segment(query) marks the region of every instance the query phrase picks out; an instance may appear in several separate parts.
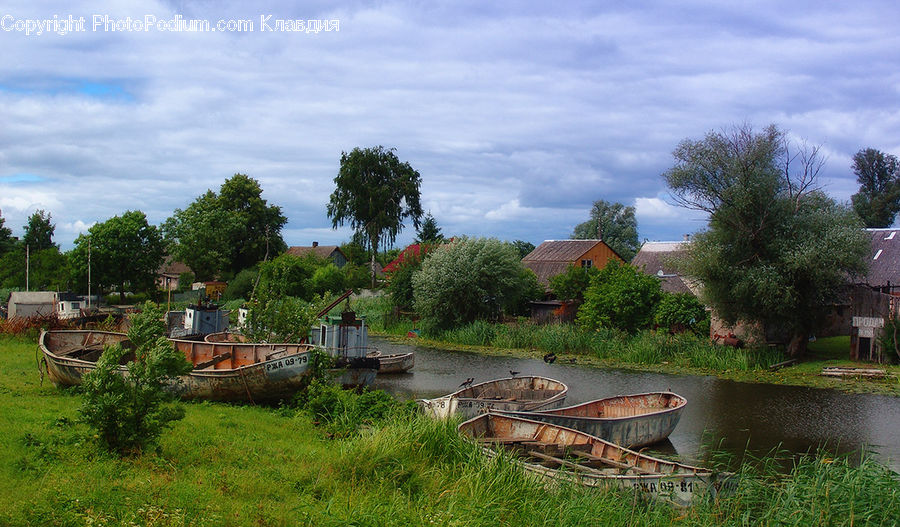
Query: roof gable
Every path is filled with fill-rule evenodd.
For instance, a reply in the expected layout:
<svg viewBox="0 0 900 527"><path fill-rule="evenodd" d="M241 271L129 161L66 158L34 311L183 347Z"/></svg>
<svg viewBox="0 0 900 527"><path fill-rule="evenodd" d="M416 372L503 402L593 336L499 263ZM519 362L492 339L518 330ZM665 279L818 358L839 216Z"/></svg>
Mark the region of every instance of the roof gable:
<svg viewBox="0 0 900 527"><path fill-rule="evenodd" d="M318 245L314 246L293 246L287 249L286 253L297 257L301 257L312 254L321 258L330 258L336 252L342 255L346 261L346 258L338 245Z"/></svg>
<svg viewBox="0 0 900 527"><path fill-rule="evenodd" d="M581 259L583 255L599 244L607 245L601 240L547 240L542 243L530 253L523 258L523 262L561 262L570 263Z"/></svg>
<svg viewBox="0 0 900 527"><path fill-rule="evenodd" d="M900 285L900 229L885 228L887 229L865 229L871 240L871 249L867 263L869 268L867 273L863 280L867 284L874 286Z"/></svg>

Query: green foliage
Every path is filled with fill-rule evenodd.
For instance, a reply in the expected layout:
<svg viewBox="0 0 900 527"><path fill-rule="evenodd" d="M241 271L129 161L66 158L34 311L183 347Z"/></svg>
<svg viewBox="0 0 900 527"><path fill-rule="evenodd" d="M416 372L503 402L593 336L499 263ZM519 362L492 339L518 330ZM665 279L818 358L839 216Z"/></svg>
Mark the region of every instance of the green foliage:
<svg viewBox="0 0 900 527"><path fill-rule="evenodd" d="M414 305L424 324L439 329L446 329L480 319L497 320L502 314L518 311L526 300L538 293L535 275L524 268L514 247L497 239L477 238L461 238L432 252L423 262L421 270L413 275Z"/></svg>
<svg viewBox="0 0 900 527"><path fill-rule="evenodd" d="M858 151L853 157L853 171L860 185L859 192L851 197L853 208L863 222L866 227L877 228L888 227L892 225L897 214L900 210L900 162L897 157L871 148Z"/></svg>
<svg viewBox="0 0 900 527"><path fill-rule="evenodd" d="M254 342L304 342L308 338L311 326L317 321L317 313L328 304L326 297L313 295L311 302L292 296L287 296L281 293L269 283L259 285L255 297L248 302L248 314L246 324L243 330L244 334Z"/></svg>
<svg viewBox="0 0 900 527"><path fill-rule="evenodd" d="M367 264L369 260L367 251L363 243L354 236L354 239L349 242L345 243L339 247L348 260L349 263L359 266L363 266Z"/></svg>
<svg viewBox="0 0 900 527"><path fill-rule="evenodd" d="M80 412L82 421L94 429L101 444L106 448L121 455L134 454L156 444L163 431L185 415L183 408L173 403L173 396L165 391L165 387L172 378L189 372L192 367L164 336L165 328L161 320L162 311L148 302L141 313L132 316L132 325L128 333L130 342L135 346L133 359L123 369L119 366L130 358L131 351L120 345L107 347L97 362L96 368L84 376L82 384L84 399Z"/></svg>
<svg viewBox="0 0 900 527"><path fill-rule="evenodd" d="M259 274L258 267L256 266L241 271L231 280L227 284L226 289L223 295L223 300L228 301L239 299L246 299L250 297Z"/></svg>
<svg viewBox="0 0 900 527"><path fill-rule="evenodd" d="M89 253L90 251L91 278L93 287L100 290L118 289L120 296L120 302L124 302L125 291L129 289L134 292L155 290L156 274L164 259L165 252L161 234L155 226L149 225L143 211L128 211L123 214L92 226L86 235L80 235L75 241L75 248L69 253L74 277L75 288L86 292L87 284Z"/></svg>
<svg viewBox="0 0 900 527"><path fill-rule="evenodd" d="M761 323L769 333L781 333L791 338L789 349L792 356L802 355L809 336L820 327L827 311L838 299L847 277L863 273L870 244L854 213L815 189L815 178L822 165L815 148L801 147L799 152L792 152L781 131L772 125L759 134L746 126L727 133L709 133L703 141L684 140L675 151L676 165L664 175L673 194L682 205L708 212L710 216L709 229L696 235L689 247L685 273L703 282L705 300L725 322L733 324L740 320Z"/></svg>
<svg viewBox="0 0 900 527"><path fill-rule="evenodd" d="M534 244L526 241L520 240L516 240L510 243L516 248L520 258L521 260L535 249Z"/></svg>
<svg viewBox="0 0 900 527"><path fill-rule="evenodd" d="M314 293L319 295L334 294L340 294L347 290L347 278L343 270L330 261L315 269L310 279L309 284L310 288Z"/></svg>
<svg viewBox="0 0 900 527"><path fill-rule="evenodd" d="M436 221L429 211L426 215L421 225L417 230L417 236L414 243L424 244L439 244L444 242L444 238Z"/></svg>
<svg viewBox="0 0 900 527"><path fill-rule="evenodd" d="M702 327L709 316L704 307L695 296L689 293L663 293L654 313L654 322L659 326L674 332Z"/></svg>
<svg viewBox="0 0 900 527"><path fill-rule="evenodd" d="M300 257L285 253L274 259L260 264L260 281L259 288L266 288L278 295L294 296L306 300L311 299L314 292L312 279L316 269L326 265L326 261L312 254Z"/></svg>
<svg viewBox="0 0 900 527"><path fill-rule="evenodd" d="M362 428L384 423L389 418L404 415L410 417L412 407L398 401L382 390L366 391L360 394L343 389L334 382L317 380L311 382L308 388L295 399L298 407L312 417L332 438L342 438L351 436L359 432Z"/></svg>
<svg viewBox="0 0 900 527"><path fill-rule="evenodd" d="M51 223L51 214L41 210L35 211L30 217L27 224L24 229L24 234L22 239L22 243L28 246L32 252L36 252L48 249L59 249L53 242L52 237L56 226Z"/></svg>
<svg viewBox="0 0 900 527"><path fill-rule="evenodd" d="M887 320L880 336L879 342L885 362L897 362L900 358L900 329L900 318L894 317Z"/></svg>
<svg viewBox="0 0 900 527"><path fill-rule="evenodd" d="M589 286L592 278L599 273L599 269L595 267L588 267L574 266L570 264L564 273L551 277L549 281L551 289L558 299L563 300L570 300L583 301L585 292Z"/></svg>
<svg viewBox="0 0 900 527"><path fill-rule="evenodd" d="M12 235L11 229L5 226L5 219L0 214L0 256L2 256L16 245L16 241Z"/></svg>
<svg viewBox="0 0 900 527"><path fill-rule="evenodd" d="M439 246L435 246L422 244L418 254L411 251L404 253L404 256L399 265L391 272L387 289L393 305L400 309L411 309L414 304L413 275L421 269L423 260L426 258L428 253Z"/></svg>
<svg viewBox="0 0 900 527"><path fill-rule="evenodd" d="M602 327L618 329L630 333L649 327L653 319L653 311L662 294L658 279L643 273L633 266L612 261L591 279L591 283L584 295L585 300L577 315L577 323L585 329L592 330Z"/></svg>
<svg viewBox="0 0 900 527"><path fill-rule="evenodd" d="M589 220L576 226L571 236L572 239L601 239L628 263L632 259L640 247L637 231L637 221L635 215L635 208L617 202L613 203L598 199L592 206Z"/></svg>
<svg viewBox="0 0 900 527"><path fill-rule="evenodd" d="M187 264L196 274L198 280L210 280L222 275L233 275L263 260L267 254L272 255L282 253L287 248L281 236L281 231L287 220L278 206L270 205L261 197L262 191L258 181L246 175L236 174L221 185L218 194L210 190L196 199L184 210L176 209L163 225L169 252L172 257Z"/></svg>
<svg viewBox="0 0 900 527"><path fill-rule="evenodd" d="M71 287L71 275L68 256L60 252L56 247L30 252L28 267L29 268L28 281L30 290L66 291ZM24 244L20 244L0 257L0 286L10 288L15 287L24 290L26 283L26 252Z"/></svg>
<svg viewBox="0 0 900 527"><path fill-rule="evenodd" d="M348 222L361 241L369 245L372 264L382 242L393 244L401 230L405 219L411 219L417 229L423 212L420 202L421 175L406 162L400 162L393 150L379 146L365 149L355 148L349 153L342 153L339 172L334 180L336 187L330 197L327 213L335 228ZM374 267L371 271L371 284L374 289L376 277Z"/></svg>
<svg viewBox="0 0 900 527"><path fill-rule="evenodd" d="M194 272L187 271L179 274L178 281L177 292L183 292L187 291L191 289L193 283L196 282Z"/></svg>

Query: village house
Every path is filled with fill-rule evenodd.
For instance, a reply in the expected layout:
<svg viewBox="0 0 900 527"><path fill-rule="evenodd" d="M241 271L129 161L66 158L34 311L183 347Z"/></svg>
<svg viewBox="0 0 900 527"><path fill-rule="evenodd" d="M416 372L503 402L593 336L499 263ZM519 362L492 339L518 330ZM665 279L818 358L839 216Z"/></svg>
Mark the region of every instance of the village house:
<svg viewBox="0 0 900 527"><path fill-rule="evenodd" d="M315 240L311 246L292 246L285 253L298 257L302 257L311 254L323 259L331 259L338 268L345 266L349 261L338 245L321 245Z"/></svg>
<svg viewBox="0 0 900 527"><path fill-rule="evenodd" d="M691 243L686 235L684 241L646 241L630 263L646 274L657 277L660 281L662 290L669 293L690 293L697 297L699 292L697 282L684 278L676 268L676 262L686 255L686 243Z"/></svg>
<svg viewBox="0 0 900 527"><path fill-rule="evenodd" d="M546 240L522 259L523 265L533 271L537 276L540 283L549 291L549 282L550 278L566 272L568 266L603 269L612 260L624 263L624 259L604 242L598 239L582 240Z"/></svg>
<svg viewBox="0 0 900 527"><path fill-rule="evenodd" d="M871 241L867 274L856 281L853 285L850 294L851 336L850 355L853 360L883 361L886 357L896 355L898 351L883 349L880 339L887 322L898 316L898 302L900 302L900 229L885 228L887 229L866 229Z"/></svg>
<svg viewBox="0 0 900 527"><path fill-rule="evenodd" d="M536 323L569 322L573 320L577 307L564 299L550 299L550 278L565 273L569 266L602 269L611 261L624 263L624 259L600 239L586 240L549 240L545 241L523 258L522 262L525 267L533 271L547 293L547 299L530 303L532 318Z"/></svg>
<svg viewBox="0 0 900 527"><path fill-rule="evenodd" d="M157 289L165 291L175 291L179 289L179 281L182 274L191 272L190 267L181 262L174 261L167 257L164 263L157 271Z"/></svg>

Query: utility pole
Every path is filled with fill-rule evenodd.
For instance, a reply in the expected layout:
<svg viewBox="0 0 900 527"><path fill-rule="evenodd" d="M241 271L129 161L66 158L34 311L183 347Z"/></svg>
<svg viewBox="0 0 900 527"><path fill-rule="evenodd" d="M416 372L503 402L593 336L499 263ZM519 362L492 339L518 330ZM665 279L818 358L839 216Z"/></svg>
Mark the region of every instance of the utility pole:
<svg viewBox="0 0 900 527"><path fill-rule="evenodd" d="M88 311L91 307L91 240L89 236L88 264Z"/></svg>
<svg viewBox="0 0 900 527"><path fill-rule="evenodd" d="M26 244L26 291L30 291L29 282L30 259L30 250L29 245Z"/></svg>

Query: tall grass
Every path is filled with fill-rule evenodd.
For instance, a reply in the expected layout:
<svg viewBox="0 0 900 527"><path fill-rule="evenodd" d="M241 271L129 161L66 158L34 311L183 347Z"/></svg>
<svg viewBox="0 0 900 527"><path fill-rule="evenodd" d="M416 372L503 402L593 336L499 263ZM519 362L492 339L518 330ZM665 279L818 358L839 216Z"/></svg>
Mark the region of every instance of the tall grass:
<svg viewBox="0 0 900 527"><path fill-rule="evenodd" d="M98 452L87 429L75 419L82 398L74 390L60 391L39 377L34 362L34 341L0 336L0 437L0 496L0 525L151 525L155 526L222 525L384 525L521 526L566 525L703 526L724 525L893 525L900 512L897 475L868 459L858 463L823 453L801 459L786 474L776 462L743 467L738 491L684 510L636 498L629 491L591 490L564 483L549 486L522 471L509 457L490 459L457 434L454 421L434 421L387 404L383 394L322 396L315 411L199 403L186 404L186 418L161 437L160 450L124 460ZM356 423L352 433L335 434L328 422Z"/></svg>

